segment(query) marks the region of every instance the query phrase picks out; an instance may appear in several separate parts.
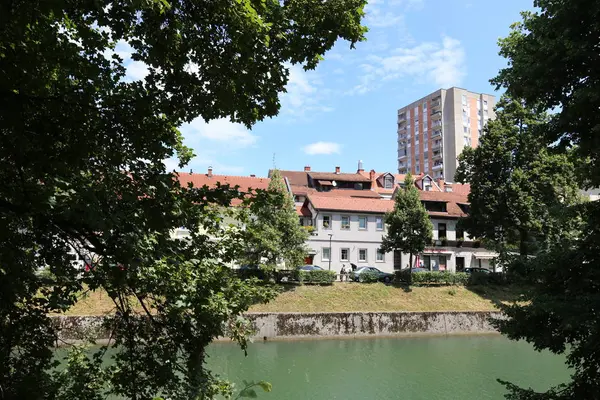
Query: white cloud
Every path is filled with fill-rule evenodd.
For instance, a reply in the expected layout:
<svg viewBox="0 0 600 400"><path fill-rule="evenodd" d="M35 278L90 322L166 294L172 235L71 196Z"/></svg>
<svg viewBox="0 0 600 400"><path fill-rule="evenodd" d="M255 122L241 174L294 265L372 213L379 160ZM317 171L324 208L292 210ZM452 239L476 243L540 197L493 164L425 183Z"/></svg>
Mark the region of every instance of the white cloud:
<svg viewBox="0 0 600 400"><path fill-rule="evenodd" d="M333 74L340 75L344 74L344 70L340 68L337 68L333 70Z"/></svg>
<svg viewBox="0 0 600 400"><path fill-rule="evenodd" d="M306 117L321 112L328 112L333 110L333 108L324 104L331 90L323 88L323 83L318 74L314 71L304 71L301 65L286 65L289 69L289 76L286 91L281 97L281 115L285 116L300 117Z"/></svg>
<svg viewBox="0 0 600 400"><path fill-rule="evenodd" d="M448 37L443 37L441 43L427 42L411 48L401 48L395 49L382 56L372 55L366 58L366 62L359 67L364 71L360 81L348 94L363 94L382 86L383 82L405 77L412 77L427 83L432 82L441 87L448 87L460 85L465 75L465 51L459 40Z"/></svg>
<svg viewBox="0 0 600 400"><path fill-rule="evenodd" d="M243 125L239 124L233 123L226 119L219 119L213 120L207 123L201 117L194 119L190 124L184 124L181 129L185 136L186 140L195 142L199 138L207 139L211 141L223 143L235 148L246 147L255 144L258 138L247 130Z"/></svg>
<svg viewBox="0 0 600 400"><path fill-rule="evenodd" d="M319 141L305 146L303 150L306 154L313 155L327 155L336 153L340 153L341 146L337 143L331 142L327 142Z"/></svg>

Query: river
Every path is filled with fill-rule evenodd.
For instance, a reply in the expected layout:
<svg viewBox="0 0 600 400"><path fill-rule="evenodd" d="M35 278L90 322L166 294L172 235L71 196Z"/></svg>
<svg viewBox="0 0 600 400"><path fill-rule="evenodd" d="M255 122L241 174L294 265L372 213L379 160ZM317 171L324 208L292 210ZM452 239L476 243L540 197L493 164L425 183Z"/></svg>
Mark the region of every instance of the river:
<svg viewBox="0 0 600 400"><path fill-rule="evenodd" d="M259 393L259 399L296 400L320 400L341 399L345 400L384 399L439 400L457 399L464 400L503 399L504 387L495 380L499 378L541 391L567 380L570 374L564 364L564 357L545 352L538 353L527 343L510 341L500 335L478 336L400 338L261 342L251 344L246 358L237 346L227 343L214 343L209 350L210 357L208 364L213 371L239 384L244 380L265 380L273 383L272 393Z"/></svg>

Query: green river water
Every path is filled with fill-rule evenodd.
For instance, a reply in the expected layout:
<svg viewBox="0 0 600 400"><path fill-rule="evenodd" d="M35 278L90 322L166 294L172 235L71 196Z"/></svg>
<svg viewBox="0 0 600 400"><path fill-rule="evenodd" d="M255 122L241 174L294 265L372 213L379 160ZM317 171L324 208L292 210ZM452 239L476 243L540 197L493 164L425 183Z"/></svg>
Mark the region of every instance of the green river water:
<svg viewBox="0 0 600 400"><path fill-rule="evenodd" d="M502 336L469 336L332 340L276 342L259 342L250 345L247 357L232 343L215 343L210 347L208 364L212 370L240 385L242 380L267 380L273 384L272 393L259 393L259 399L295 400L414 399L432 400L447 399L473 400L488 399L503 399L504 387L495 380L498 378L538 390L543 390L567 380L569 376L563 357L546 352L538 353L527 343L510 341Z"/></svg>

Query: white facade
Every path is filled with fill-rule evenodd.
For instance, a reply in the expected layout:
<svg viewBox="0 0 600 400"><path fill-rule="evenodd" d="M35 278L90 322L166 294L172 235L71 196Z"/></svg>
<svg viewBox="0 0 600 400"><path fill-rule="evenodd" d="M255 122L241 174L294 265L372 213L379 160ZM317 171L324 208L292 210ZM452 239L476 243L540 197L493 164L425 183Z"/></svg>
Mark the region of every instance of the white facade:
<svg viewBox="0 0 600 400"><path fill-rule="evenodd" d="M379 249L385 232L384 214L316 210L310 206L311 212L315 217L313 221L314 230L307 243L312 257L312 264L339 272L344 264L347 268L354 263L357 267L366 266L373 266L385 272L392 272L396 269L408 267L410 256L402 253L395 261L393 252L381 253ZM456 231L458 219L432 218L434 244L427 246L423 253L413 257L413 266L428 264L431 268L454 272L463 268L481 267L492 270L491 260L498 255L480 247L464 232L461 244ZM451 243L441 242L440 229L445 226L446 230L445 239Z"/></svg>
<svg viewBox="0 0 600 400"><path fill-rule="evenodd" d="M394 270L392 253L381 253L379 250L384 233L385 225L383 221L383 214L332 211L317 211L310 207L312 214L317 216L313 220L314 230L307 243L313 257L313 264L321 267L339 272L344 264L348 268L352 262L358 267L365 266L373 266L383 271L390 272ZM327 227L323 224L330 221ZM330 247L331 245L331 252L329 257Z"/></svg>

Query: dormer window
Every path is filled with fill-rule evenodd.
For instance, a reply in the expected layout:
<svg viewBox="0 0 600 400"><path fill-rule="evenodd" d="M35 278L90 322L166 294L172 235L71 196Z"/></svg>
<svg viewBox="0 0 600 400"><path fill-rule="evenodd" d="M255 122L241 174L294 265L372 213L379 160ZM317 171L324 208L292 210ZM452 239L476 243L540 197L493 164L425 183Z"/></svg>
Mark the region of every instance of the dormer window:
<svg viewBox="0 0 600 400"><path fill-rule="evenodd" d="M434 212L447 212L446 202L432 201L423 201L423 203L427 211Z"/></svg>
<svg viewBox="0 0 600 400"><path fill-rule="evenodd" d="M393 187L394 180L393 177L388 175L384 179L384 185L385 189L392 189Z"/></svg>

